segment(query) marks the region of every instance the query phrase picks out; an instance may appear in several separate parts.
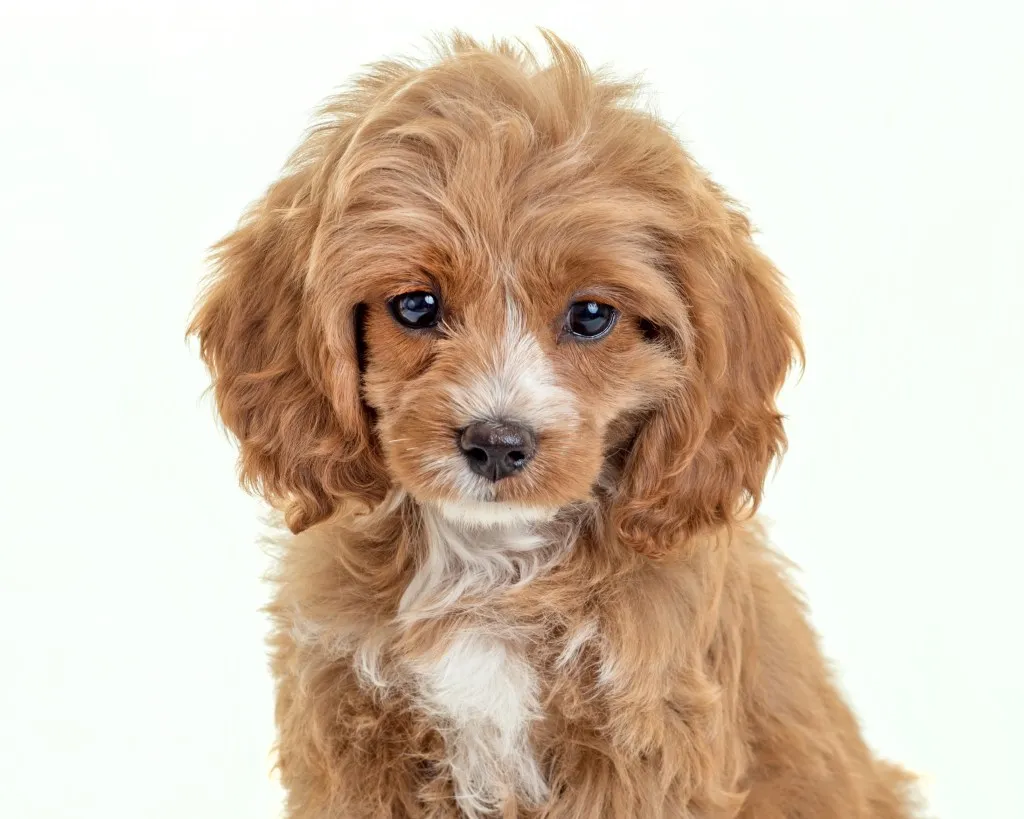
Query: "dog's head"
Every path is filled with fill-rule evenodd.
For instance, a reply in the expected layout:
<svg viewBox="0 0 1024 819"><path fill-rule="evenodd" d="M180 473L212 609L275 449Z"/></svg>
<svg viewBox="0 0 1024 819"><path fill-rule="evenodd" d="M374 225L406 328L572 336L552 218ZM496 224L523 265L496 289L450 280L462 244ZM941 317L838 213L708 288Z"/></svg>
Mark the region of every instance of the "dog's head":
<svg viewBox="0 0 1024 819"><path fill-rule="evenodd" d="M216 271L192 324L214 377L218 408L240 443L242 478L286 509L289 525L297 532L333 514L347 500L375 504L394 486L454 517L481 522L542 517L575 502L592 499L598 484L619 539L647 554L660 554L693 531L725 523L758 500L768 467L785 442L775 398L799 344L793 315L777 272L751 241L749 224L656 119L630 105L632 87L603 80L588 70L573 50L551 38L552 64L540 67L530 55L503 44L487 49L458 37L439 63L423 69L384 63L331 103L278 182L215 251Z"/></svg>

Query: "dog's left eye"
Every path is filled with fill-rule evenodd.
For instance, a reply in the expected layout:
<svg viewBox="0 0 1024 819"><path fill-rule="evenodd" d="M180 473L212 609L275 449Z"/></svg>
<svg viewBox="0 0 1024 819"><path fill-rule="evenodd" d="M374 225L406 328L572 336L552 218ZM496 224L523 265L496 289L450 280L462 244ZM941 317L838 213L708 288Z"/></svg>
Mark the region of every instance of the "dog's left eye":
<svg viewBox="0 0 1024 819"><path fill-rule="evenodd" d="M416 291L395 296L388 303L389 310L396 321L403 326L413 329L423 329L434 327L438 322L440 315L440 300L434 293L427 291Z"/></svg>
<svg viewBox="0 0 1024 819"><path fill-rule="evenodd" d="M614 324L618 314L615 308L609 305L593 301L582 301L571 304L566 320L566 328L573 336L589 339L599 338L607 334Z"/></svg>

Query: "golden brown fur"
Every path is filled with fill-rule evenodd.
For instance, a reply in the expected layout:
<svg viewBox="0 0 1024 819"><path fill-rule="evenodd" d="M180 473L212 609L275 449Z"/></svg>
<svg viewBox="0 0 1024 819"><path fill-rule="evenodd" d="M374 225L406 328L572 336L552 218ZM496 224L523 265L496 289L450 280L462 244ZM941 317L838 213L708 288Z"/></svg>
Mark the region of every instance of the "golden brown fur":
<svg viewBox="0 0 1024 819"><path fill-rule="evenodd" d="M384 62L331 102L281 178L216 251L216 272L192 325L212 372L219 413L240 442L241 478L281 509L294 536L282 541L273 614L273 670L278 683L279 764L291 817L455 817L463 814L563 818L897 819L915 815L909 776L873 757L836 689L782 562L750 516L785 437L774 399L801 344L780 275L751 241L749 222L656 119L631 105L632 88L590 72L571 48L550 37L551 65L508 43L486 47L456 35L431 67ZM513 331L548 374L531 409L545 421L538 458L522 475L486 488L453 472L449 450L462 396L510 345ZM458 760L459 722L432 707L423 682L468 634L507 679L520 680L526 737L505 743L523 770L505 775L486 749ZM555 323L567 300L584 291L615 302L622 319L601 344L563 344ZM453 309L436 335L412 334L397 327L383 306L392 295L430 285ZM510 507L558 510L540 521L486 527L445 521L436 510L465 497Z"/></svg>

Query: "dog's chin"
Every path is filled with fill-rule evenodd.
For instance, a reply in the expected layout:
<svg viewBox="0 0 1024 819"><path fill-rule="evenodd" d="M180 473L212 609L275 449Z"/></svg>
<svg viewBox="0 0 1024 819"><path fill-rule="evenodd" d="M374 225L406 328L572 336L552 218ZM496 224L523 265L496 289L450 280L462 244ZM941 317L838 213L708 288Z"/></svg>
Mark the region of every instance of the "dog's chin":
<svg viewBox="0 0 1024 819"><path fill-rule="evenodd" d="M433 503L443 517L450 522L473 528L520 525L543 522L552 519L558 512L558 508L550 507L534 506L498 501L460 500L456 501L440 501Z"/></svg>

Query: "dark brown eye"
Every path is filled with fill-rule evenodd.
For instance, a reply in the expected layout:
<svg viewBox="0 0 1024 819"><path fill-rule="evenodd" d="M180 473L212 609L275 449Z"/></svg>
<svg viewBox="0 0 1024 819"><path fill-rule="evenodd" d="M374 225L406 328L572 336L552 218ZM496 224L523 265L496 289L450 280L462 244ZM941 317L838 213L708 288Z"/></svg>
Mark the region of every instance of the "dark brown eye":
<svg viewBox="0 0 1024 819"><path fill-rule="evenodd" d="M411 329L426 329L436 326L440 317L440 300L434 293L427 291L416 291L395 296L388 303L389 310L394 319L400 324Z"/></svg>
<svg viewBox="0 0 1024 819"><path fill-rule="evenodd" d="M607 334L612 328L619 313L612 306L594 301L581 301L571 304L566 321L566 328L573 336L589 339L599 338Z"/></svg>

